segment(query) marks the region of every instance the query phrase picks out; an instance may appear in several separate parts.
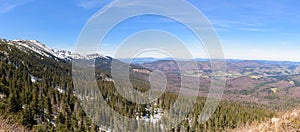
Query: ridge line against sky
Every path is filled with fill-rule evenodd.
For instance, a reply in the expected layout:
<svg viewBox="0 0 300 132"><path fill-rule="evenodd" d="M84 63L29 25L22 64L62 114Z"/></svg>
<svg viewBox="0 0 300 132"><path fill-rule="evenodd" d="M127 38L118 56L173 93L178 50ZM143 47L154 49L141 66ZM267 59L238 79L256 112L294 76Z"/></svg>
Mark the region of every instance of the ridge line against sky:
<svg viewBox="0 0 300 132"><path fill-rule="evenodd" d="M270 60L295 61L300 61L300 52L298 52L300 39L300 12L298 8L300 1L295 0L277 1L267 0L263 1L255 0L247 0L239 1L231 0L227 1L211 0L187 0L201 10L211 22L215 28L223 45L225 56L228 59L247 59ZM50 0L39 1L37 0L0 0L0 30L0 38L15 39L19 38L24 39L35 39L40 41L51 47L58 49L62 49L73 50L78 36L83 27L90 17L105 5L111 2L111 0L67 0L58 2ZM123 23L123 27L118 28L124 30L137 25L144 26L154 25L163 26L167 24L174 25L168 28L176 34L180 34L182 28L166 19L156 18L155 22L149 20L154 18L147 16L146 19L138 18L130 22L140 23L138 24ZM114 41L108 38L105 44L108 46L113 45ZM189 42L189 46L195 46L194 42ZM110 38L118 37L112 34ZM189 40L189 35L183 36ZM206 56L198 56L201 58Z"/></svg>

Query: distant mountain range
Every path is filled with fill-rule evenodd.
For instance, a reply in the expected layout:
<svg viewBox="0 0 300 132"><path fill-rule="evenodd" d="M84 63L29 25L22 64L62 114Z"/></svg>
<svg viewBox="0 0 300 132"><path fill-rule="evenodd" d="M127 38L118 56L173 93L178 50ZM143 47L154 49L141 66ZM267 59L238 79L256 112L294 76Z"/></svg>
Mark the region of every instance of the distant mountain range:
<svg viewBox="0 0 300 132"><path fill-rule="evenodd" d="M127 63L138 64L154 62L160 60L172 60L185 61L189 61L206 62L211 60L208 58L201 58L189 59L185 59L163 58L146 57L142 57L140 58L116 58L119 60ZM250 60L234 59L225 59L227 63L228 62L235 62L252 61L264 63L275 64L283 64L281 63L295 65L300 65L300 62L286 61L281 61L265 60Z"/></svg>

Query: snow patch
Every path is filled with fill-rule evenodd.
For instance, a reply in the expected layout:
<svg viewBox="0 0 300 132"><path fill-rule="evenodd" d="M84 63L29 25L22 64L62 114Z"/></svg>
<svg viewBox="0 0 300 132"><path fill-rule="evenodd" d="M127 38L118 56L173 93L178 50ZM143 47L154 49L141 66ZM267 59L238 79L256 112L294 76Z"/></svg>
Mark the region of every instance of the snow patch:
<svg viewBox="0 0 300 132"><path fill-rule="evenodd" d="M139 113L136 113L136 120L140 120L146 122L144 123L150 122L154 124L155 124L163 117L164 113L163 109L159 108L154 108L152 111L152 107L148 108L145 108L145 110L149 113L151 113L149 114L151 115L147 114L145 116L139 117L139 115L138 117ZM155 104L154 106L156 106Z"/></svg>
<svg viewBox="0 0 300 132"><path fill-rule="evenodd" d="M34 83L41 80L40 78L35 77L32 75L30 75L31 81L32 82Z"/></svg>
<svg viewBox="0 0 300 132"><path fill-rule="evenodd" d="M59 87L54 88L60 92L58 93L64 94L66 91Z"/></svg>
<svg viewBox="0 0 300 132"><path fill-rule="evenodd" d="M2 99L6 98L6 95L2 94L1 92L0 95L0 99Z"/></svg>

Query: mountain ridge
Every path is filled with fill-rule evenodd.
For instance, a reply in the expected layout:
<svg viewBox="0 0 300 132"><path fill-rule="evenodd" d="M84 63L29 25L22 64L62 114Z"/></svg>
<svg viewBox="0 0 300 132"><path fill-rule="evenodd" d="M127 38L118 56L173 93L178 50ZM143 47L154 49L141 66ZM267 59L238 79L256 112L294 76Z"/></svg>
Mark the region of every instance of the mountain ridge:
<svg viewBox="0 0 300 132"><path fill-rule="evenodd" d="M106 56L96 53L92 53L88 55L83 55L77 54L73 52L67 50L57 49L53 49L49 47L37 40L26 40L20 39L12 40L4 39L0 39L0 41L6 42L8 44L13 45L22 50L27 50L23 48L26 48L39 54L48 57L54 57L54 58L63 60L67 61L71 61L74 59L87 59L104 58L108 58L110 57Z"/></svg>

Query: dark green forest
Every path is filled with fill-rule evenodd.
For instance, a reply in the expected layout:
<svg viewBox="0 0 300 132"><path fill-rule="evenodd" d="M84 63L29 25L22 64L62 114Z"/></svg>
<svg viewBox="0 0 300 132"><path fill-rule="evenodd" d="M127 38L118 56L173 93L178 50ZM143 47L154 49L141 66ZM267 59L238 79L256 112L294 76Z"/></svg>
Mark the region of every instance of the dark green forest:
<svg viewBox="0 0 300 132"><path fill-rule="evenodd" d="M37 131L99 131L99 126L93 123L91 119L85 113L80 104L80 99L74 93L74 89L72 79L72 64L68 61L50 57L43 56L31 50L21 50L15 46L7 44L5 41L0 41L0 113L3 118L12 118L19 124L25 126L28 130ZM193 109L182 123L170 131L221 131L236 128L252 121L263 121L274 116L274 112L268 109L259 106L242 104L232 102L222 101L210 120L201 125L197 120L205 103L205 97L198 97L197 102ZM113 82L102 80L102 78L98 78L97 82L103 98L106 100L110 107L124 116L134 118L137 116L142 116L154 114L145 109L155 107L166 111L171 108L178 96L176 93L165 92L155 103L158 105L148 104L140 105L127 101L118 93L114 87ZM135 89L142 91L147 91L149 84L138 79L134 78L132 79ZM149 123L146 125L152 125L152 130L147 131L164 131L164 129L158 125L153 123ZM111 126L110 129L117 130L121 130L125 131L129 129L122 126ZM104 72L100 68L96 75L109 77L109 72ZM138 129L138 131L146 131ZM134 113L141 113L137 115Z"/></svg>

